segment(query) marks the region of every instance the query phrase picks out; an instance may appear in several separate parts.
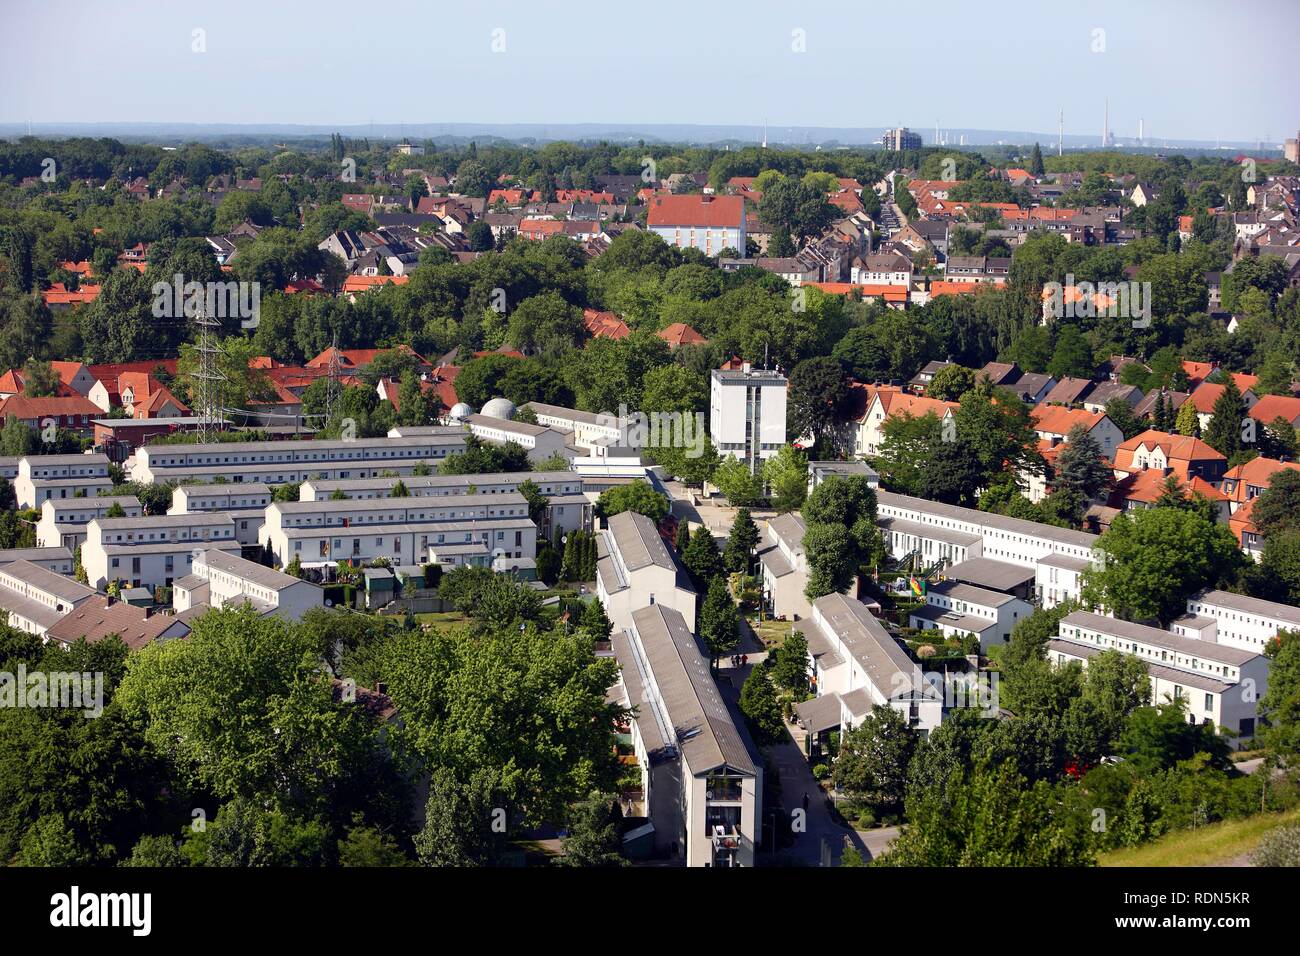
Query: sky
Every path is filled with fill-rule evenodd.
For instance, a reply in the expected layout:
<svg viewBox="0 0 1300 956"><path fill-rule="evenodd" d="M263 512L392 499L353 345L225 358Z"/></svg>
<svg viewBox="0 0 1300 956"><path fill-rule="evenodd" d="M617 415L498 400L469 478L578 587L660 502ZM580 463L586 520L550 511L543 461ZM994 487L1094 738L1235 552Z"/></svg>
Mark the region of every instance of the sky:
<svg viewBox="0 0 1300 956"><path fill-rule="evenodd" d="M978 0L927 0L923 2L748 0L726 4L696 0L384 0L374 4L340 0L0 0L0 121L335 124L398 123L681 123L794 126L1002 129L1056 133L1058 110L1064 110L1066 134L1100 134L1106 97L1114 134L1133 138L1143 118L1147 138L1279 141L1300 130L1300 100L1282 78L1300 62L1300 0L1113 0L992 4Z"/></svg>

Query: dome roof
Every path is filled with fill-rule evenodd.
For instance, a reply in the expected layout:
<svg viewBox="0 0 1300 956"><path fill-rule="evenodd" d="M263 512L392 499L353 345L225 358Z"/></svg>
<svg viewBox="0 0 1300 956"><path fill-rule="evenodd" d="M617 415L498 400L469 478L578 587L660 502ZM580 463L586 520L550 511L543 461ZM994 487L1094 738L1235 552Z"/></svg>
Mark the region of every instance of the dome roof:
<svg viewBox="0 0 1300 956"><path fill-rule="evenodd" d="M491 398L483 407L482 414L486 416L509 420L513 418L517 407L507 399L500 397Z"/></svg>
<svg viewBox="0 0 1300 956"><path fill-rule="evenodd" d="M463 402L457 402L450 410L449 417L454 420L462 420L473 413L473 407Z"/></svg>

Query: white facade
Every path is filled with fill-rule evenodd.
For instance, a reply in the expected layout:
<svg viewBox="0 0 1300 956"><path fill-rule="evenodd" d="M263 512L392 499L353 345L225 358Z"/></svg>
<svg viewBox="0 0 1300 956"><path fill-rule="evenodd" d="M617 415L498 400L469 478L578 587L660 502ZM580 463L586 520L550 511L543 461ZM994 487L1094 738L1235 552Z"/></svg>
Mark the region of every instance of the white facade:
<svg viewBox="0 0 1300 956"><path fill-rule="evenodd" d="M1257 718L1257 702L1267 690L1268 659L1255 651L1182 636L1172 632L1118 620L1086 611L1076 611L1061 619L1058 638L1049 642L1049 660L1057 664L1080 661L1085 667L1089 659L1104 650L1113 649L1138 657L1146 666L1151 682L1151 703L1184 700L1190 723L1213 723L1235 740L1254 735Z"/></svg>
<svg viewBox="0 0 1300 956"><path fill-rule="evenodd" d="M757 471L763 461L775 456L786 441L787 378L778 372L755 370L747 365L741 370L714 370L711 376L709 434L720 455L728 455L745 461L752 471Z"/></svg>
<svg viewBox="0 0 1300 956"><path fill-rule="evenodd" d="M63 575L27 561L20 560L0 566L0 611L5 614L6 623L18 630L44 637L48 629L73 609L96 594L95 590Z"/></svg>
<svg viewBox="0 0 1300 956"><path fill-rule="evenodd" d="M255 482L181 485L173 491L173 502L167 514L189 514L207 512L222 512L228 514L235 523L237 539L241 545L258 545L265 509L272 501L272 491L268 485Z"/></svg>
<svg viewBox="0 0 1300 956"><path fill-rule="evenodd" d="M327 500L306 502L276 502L266 509L261 542L279 566L287 566L296 556L302 564L333 564L342 560L361 564L382 557L398 565L429 562L429 553L439 545L484 544L489 554L531 559L536 557L536 525L529 519L527 500L517 493L409 498Z"/></svg>
<svg viewBox="0 0 1300 956"><path fill-rule="evenodd" d="M1033 607L1027 602L1005 593L954 581L944 581L929 586L926 596L927 606L910 613L910 625L923 630L939 629L946 637L962 638L969 634L977 635L981 654L986 652L991 645L1006 643L1015 624L1032 613Z"/></svg>
<svg viewBox="0 0 1300 956"><path fill-rule="evenodd" d="M41 516L36 527L37 546L42 547L64 547L74 551L86 538L86 525L95 518L104 516L115 504L121 507L125 517L138 517L143 513L139 500L133 496L102 496L70 499L48 499L41 505Z"/></svg>
<svg viewBox="0 0 1300 956"><path fill-rule="evenodd" d="M1172 630L1177 634L1261 653L1281 630L1300 631L1300 608L1218 590L1209 590L1193 596L1187 601L1187 614L1173 621Z"/></svg>
<svg viewBox="0 0 1300 956"><path fill-rule="evenodd" d="M39 508L46 500L61 500L82 497L96 497L100 491L110 489L113 483L108 476L109 459L104 454L28 455L20 459L13 487L19 508Z"/></svg>
<svg viewBox="0 0 1300 956"><path fill-rule="evenodd" d="M317 585L228 553L214 550L204 552L193 561L193 575L207 584L207 603L216 608L247 603L262 611L296 621L312 608L323 606L323 590Z"/></svg>
<svg viewBox="0 0 1300 956"><path fill-rule="evenodd" d="M82 547L81 562L91 586L102 589L115 579L125 586L170 586L174 580L190 574L195 556L205 550L214 549L239 553L240 545L236 538L234 522L229 515L218 513L184 515L142 516L131 518L96 518L87 525L87 538Z"/></svg>
<svg viewBox="0 0 1300 956"><path fill-rule="evenodd" d="M567 444L568 435L553 428L486 415L473 414L465 417L464 421L469 427L471 433L483 441L498 445L513 442L526 450L530 461L541 461L558 454L562 455L571 460L577 452Z"/></svg>
<svg viewBox="0 0 1300 956"><path fill-rule="evenodd" d="M762 575L764 603L771 614L779 618L798 619L805 618L811 614L812 607L805 593L808 576L807 560L803 548L803 537L807 527L799 514L786 514L767 519L764 526L764 540L760 545L759 562Z"/></svg>
<svg viewBox="0 0 1300 956"><path fill-rule="evenodd" d="M410 437L359 438L351 440L284 440L229 443L160 445L139 447L131 461L131 478L146 483L170 480L227 478L231 482L251 481L272 484L299 481L318 475L340 479L375 477L388 470L407 475L418 463L434 464L449 454L464 450L466 435L462 432Z"/></svg>
<svg viewBox="0 0 1300 956"><path fill-rule="evenodd" d="M719 693L709 672L708 660L682 614L662 604L640 608L632 617L629 628L614 630L611 643L620 667L620 680L614 690L624 706L637 708L629 723L633 747L641 772L646 813L654 827L656 849L683 860L688 867L751 867L761 838L762 766Z"/></svg>
<svg viewBox="0 0 1300 956"><path fill-rule="evenodd" d="M598 533L597 595L615 629L629 629L634 612L649 606L663 604L678 611L693 630L696 616L697 596L684 570L666 546L653 522L645 516L632 512L624 512L610 518L607 528Z"/></svg>

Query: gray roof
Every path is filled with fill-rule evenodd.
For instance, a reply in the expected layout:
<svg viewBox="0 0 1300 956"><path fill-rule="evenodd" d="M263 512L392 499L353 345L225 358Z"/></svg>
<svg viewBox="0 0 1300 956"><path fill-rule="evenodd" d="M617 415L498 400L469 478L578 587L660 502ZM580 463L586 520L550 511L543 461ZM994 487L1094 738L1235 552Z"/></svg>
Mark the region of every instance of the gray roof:
<svg viewBox="0 0 1300 956"><path fill-rule="evenodd" d="M980 535L956 530L935 525L890 517L883 517L878 520L878 524L882 530L915 535L968 547L981 541Z"/></svg>
<svg viewBox="0 0 1300 956"><path fill-rule="evenodd" d="M1209 590L1189 598L1189 602L1208 603L1220 605L1241 612L1254 614L1283 621L1300 627L1300 608L1220 590Z"/></svg>
<svg viewBox="0 0 1300 956"><path fill-rule="evenodd" d="M948 504L881 490L876 493L879 504L900 508L914 509L935 516L968 522L977 525L1093 549L1099 536L1088 533ZM943 531L927 524L922 526L933 531Z"/></svg>
<svg viewBox="0 0 1300 956"><path fill-rule="evenodd" d="M1038 563L1045 566L1062 568L1077 572L1085 571L1093 566L1093 562L1087 560L1053 552L1044 557L1039 559Z"/></svg>
<svg viewBox="0 0 1300 956"><path fill-rule="evenodd" d="M628 510L612 517L608 520L608 528L625 567L630 571L651 565L675 571L676 565L653 522L648 517Z"/></svg>
<svg viewBox="0 0 1300 956"><path fill-rule="evenodd" d="M174 515L143 515L131 517L109 518L101 517L94 519L102 531L148 529L168 527L211 526L233 525L233 521L229 514L224 512L196 512Z"/></svg>
<svg viewBox="0 0 1300 956"><path fill-rule="evenodd" d="M800 514L788 513L769 518L767 523L772 532L791 549L796 551L801 550L804 536L806 532L806 525Z"/></svg>
<svg viewBox="0 0 1300 956"><path fill-rule="evenodd" d="M1205 674L1201 674L1180 670L1147 660L1139 657L1146 666L1149 676L1156 677L1172 682L1216 693L1222 693L1233 687L1236 683L1221 680ZM1091 660L1105 649L1071 640L1055 638L1048 641L1049 650Z"/></svg>
<svg viewBox="0 0 1300 956"><path fill-rule="evenodd" d="M878 477L878 473L864 461L858 460L851 461L815 461L809 462L809 471L814 474L874 477Z"/></svg>
<svg viewBox="0 0 1300 956"><path fill-rule="evenodd" d="M930 585L928 593L936 593L957 600L990 607L997 607L1016 599L1012 596L1001 591L993 590L953 580L945 580ZM1034 577L1031 571L1030 578Z"/></svg>
<svg viewBox="0 0 1300 956"><path fill-rule="evenodd" d="M466 415L464 421L469 424L489 428L495 428L505 431L528 436L536 436L552 430L546 426L534 425L529 423L479 414Z"/></svg>
<svg viewBox="0 0 1300 956"><path fill-rule="evenodd" d="M926 620L968 633L981 634L988 629L998 627L997 620L965 614L935 605L926 605L910 612L911 617Z"/></svg>
<svg viewBox="0 0 1300 956"><path fill-rule="evenodd" d="M305 501L275 502L271 505L281 514L345 513L349 514L361 511L390 511L407 513L402 517L409 519L411 510L427 511L441 509L463 509L482 505L527 506L527 499L518 492L510 492L436 496L357 498L340 499L322 498Z"/></svg>
<svg viewBox="0 0 1300 956"><path fill-rule="evenodd" d="M900 690L905 688L926 697L935 697L935 691L923 678L920 668L862 603L837 593L818 598L814 606L841 645L845 647L866 673L878 692L888 698L898 698Z"/></svg>
<svg viewBox="0 0 1300 956"><path fill-rule="evenodd" d="M794 705L799 723L806 731L815 733L841 727L841 697L833 692Z"/></svg>
<svg viewBox="0 0 1300 956"><path fill-rule="evenodd" d="M94 589L73 579L26 560L19 560L4 565L2 569L5 574L15 577L32 585L44 592L73 603L83 600L97 593Z"/></svg>
<svg viewBox="0 0 1300 956"><path fill-rule="evenodd" d="M57 547L43 547L4 549L0 549L0 565L22 560L29 561L72 561L73 556L70 548L59 546Z"/></svg>
<svg viewBox="0 0 1300 956"><path fill-rule="evenodd" d="M1096 631L1109 635L1156 646L1179 653L1229 665L1240 666L1260 656L1257 652L1204 640L1184 637L1161 629L1125 621L1086 611L1075 611L1063 618L1059 624L1062 629L1068 626L1079 627ZM1071 635L1062 634L1062 639L1071 640Z"/></svg>
<svg viewBox="0 0 1300 956"><path fill-rule="evenodd" d="M251 583L278 591L295 584L300 583L300 579L233 554L214 550L204 551L201 559L208 567L234 574Z"/></svg>
<svg viewBox="0 0 1300 956"><path fill-rule="evenodd" d="M663 702L677 746L695 775L724 765L747 774L755 774L758 762L736 724L709 671L709 659L702 652L681 614L674 609L658 604L633 612L633 623L656 687Z"/></svg>
<svg viewBox="0 0 1300 956"><path fill-rule="evenodd" d="M1034 571L1023 566L981 557L975 557L950 566L943 573L946 578L997 591L1008 591L1024 583L1036 579Z"/></svg>

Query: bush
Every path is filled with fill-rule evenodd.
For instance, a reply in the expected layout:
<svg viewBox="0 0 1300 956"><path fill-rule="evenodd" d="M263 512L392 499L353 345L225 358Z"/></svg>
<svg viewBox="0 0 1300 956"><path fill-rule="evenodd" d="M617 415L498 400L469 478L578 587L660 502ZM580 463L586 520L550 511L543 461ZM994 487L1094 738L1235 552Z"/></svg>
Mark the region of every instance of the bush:
<svg viewBox="0 0 1300 956"><path fill-rule="evenodd" d="M825 763L820 763L813 765L812 770L813 776L819 781L826 779L830 774L830 767Z"/></svg>
<svg viewBox="0 0 1300 956"><path fill-rule="evenodd" d="M1276 828L1265 836L1260 845L1251 856L1252 862L1257 867L1300 867L1300 824L1293 824Z"/></svg>

